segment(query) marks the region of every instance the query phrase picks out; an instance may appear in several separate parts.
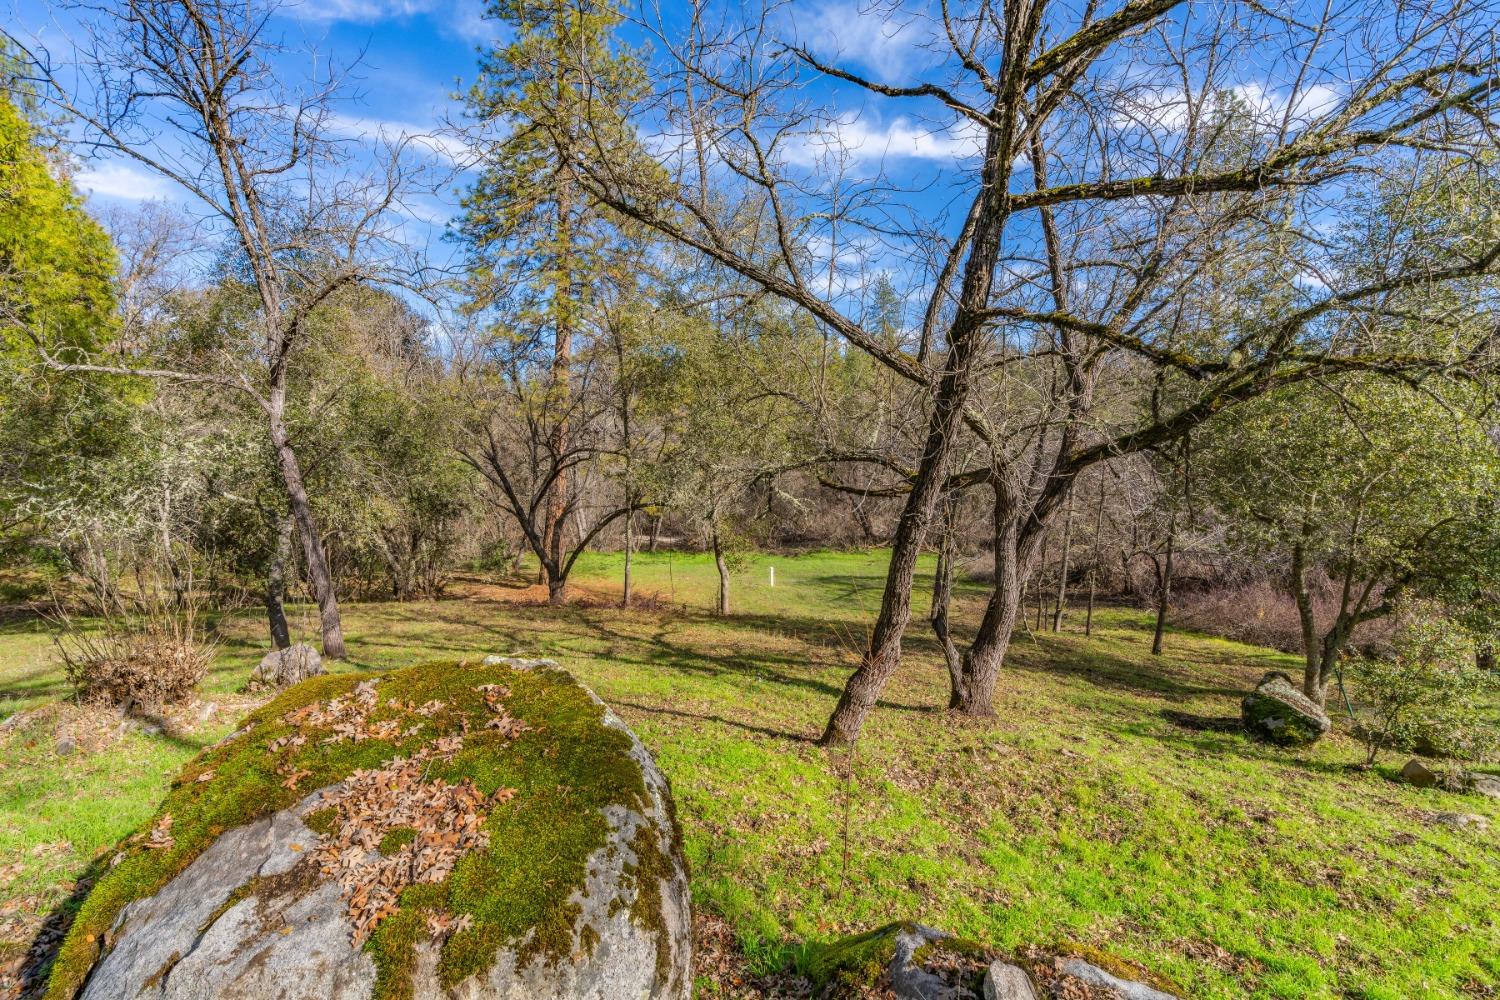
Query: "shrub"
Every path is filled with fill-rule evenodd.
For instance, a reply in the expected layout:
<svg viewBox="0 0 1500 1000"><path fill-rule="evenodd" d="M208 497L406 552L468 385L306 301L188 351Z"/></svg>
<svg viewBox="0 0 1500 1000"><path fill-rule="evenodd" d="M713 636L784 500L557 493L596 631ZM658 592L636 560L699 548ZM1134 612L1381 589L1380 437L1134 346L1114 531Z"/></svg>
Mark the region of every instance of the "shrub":
<svg viewBox="0 0 1500 1000"><path fill-rule="evenodd" d="M1265 578L1253 578L1242 582L1221 584L1201 591L1183 592L1175 596L1171 619L1176 626L1237 641L1279 649L1284 652L1301 653L1303 649L1302 625L1297 607L1285 586ZM1310 582L1314 618L1320 633L1326 629L1337 611L1339 594L1333 583L1323 573L1314 573ZM1352 640L1353 645L1367 654L1390 655L1392 626L1389 619L1379 619L1357 625Z"/></svg>
<svg viewBox="0 0 1500 1000"><path fill-rule="evenodd" d="M178 616L154 615L131 619L106 619L102 628L92 632L82 629L62 616L63 633L56 640L64 662L67 677L81 703L132 710L151 710L188 700L204 676L216 645L199 639L194 626L194 614Z"/></svg>
<svg viewBox="0 0 1500 1000"><path fill-rule="evenodd" d="M1494 724L1489 703L1497 687L1493 676L1474 667L1472 640L1451 621L1430 607L1418 606L1404 610L1397 618L1390 656L1356 656L1347 665L1365 715L1357 731L1368 750L1367 763L1373 763L1380 748L1426 745L1445 755L1474 759L1490 756L1500 744L1500 732Z"/></svg>

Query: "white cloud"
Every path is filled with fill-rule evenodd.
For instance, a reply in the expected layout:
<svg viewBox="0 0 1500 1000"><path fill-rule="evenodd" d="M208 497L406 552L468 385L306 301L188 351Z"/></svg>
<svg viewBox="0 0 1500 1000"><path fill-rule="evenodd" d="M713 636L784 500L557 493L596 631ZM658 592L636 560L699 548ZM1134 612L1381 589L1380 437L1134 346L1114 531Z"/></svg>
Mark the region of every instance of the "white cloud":
<svg viewBox="0 0 1500 1000"><path fill-rule="evenodd" d="M477 0L349 0L304 0L283 9L292 17L309 22L337 22L342 21L370 24L389 19L417 16L428 16L449 33L467 41L490 42L500 37L502 32L496 23L485 18L483 4Z"/></svg>
<svg viewBox="0 0 1500 1000"><path fill-rule="evenodd" d="M853 63L883 82L902 80L931 60L920 45L932 38L931 28L925 18L900 9L886 0L829 0L815 8L797 7L796 33L803 44L822 60L838 64Z"/></svg>
<svg viewBox="0 0 1500 1000"><path fill-rule="evenodd" d="M340 114L334 114L327 122L330 131L341 137L372 143L404 144L459 166L471 164L474 159L474 151L457 136L439 129L408 123Z"/></svg>
<svg viewBox="0 0 1500 1000"><path fill-rule="evenodd" d="M866 116L848 115L833 120L821 129L801 134L783 147L787 162L800 166L813 166L829 161L873 162L908 159L948 162L976 157L982 152L982 139L978 127L966 120L946 128L939 128L901 116L882 124Z"/></svg>
<svg viewBox="0 0 1500 1000"><path fill-rule="evenodd" d="M93 164L74 177L75 188L92 196L134 201L157 200L167 199L176 193L175 185L160 176L145 169L126 162L102 162Z"/></svg>
<svg viewBox="0 0 1500 1000"><path fill-rule="evenodd" d="M1307 87L1294 94L1290 88L1275 89L1258 82L1248 82L1226 88L1247 110L1252 121L1261 128L1269 130L1279 129L1285 119L1294 127L1307 124L1335 110L1342 98L1339 90L1331 86L1319 84ZM1152 128L1174 133L1186 130L1192 111L1200 115L1208 113L1217 102L1217 95L1199 92L1188 96L1180 87L1143 88L1125 93L1114 117L1115 125L1121 128Z"/></svg>

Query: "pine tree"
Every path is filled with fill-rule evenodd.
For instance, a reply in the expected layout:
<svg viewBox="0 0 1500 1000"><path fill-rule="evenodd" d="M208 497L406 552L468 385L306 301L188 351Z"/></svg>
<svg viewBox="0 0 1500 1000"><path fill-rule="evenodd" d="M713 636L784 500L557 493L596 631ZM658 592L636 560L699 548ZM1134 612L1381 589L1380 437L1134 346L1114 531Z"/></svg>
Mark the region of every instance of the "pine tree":
<svg viewBox="0 0 1500 1000"><path fill-rule="evenodd" d="M600 141L598 102L603 94L627 97L641 88L642 74L635 53L612 46L618 15L593 0L494 0L487 15L511 29L513 40L482 55L480 77L468 95L469 111L487 133L501 136L484 150L482 174L465 199L460 234L470 254L470 308L496 318L495 347L512 363L520 357L546 398L550 424L543 444L556 468L536 526L543 577L560 600L561 581L549 579L548 567L563 564L567 520L578 501L572 474L574 392L571 375L582 329L603 275L621 264L629 239L602 208L584 194L559 150L579 141ZM619 136L629 133L622 121L617 123Z"/></svg>

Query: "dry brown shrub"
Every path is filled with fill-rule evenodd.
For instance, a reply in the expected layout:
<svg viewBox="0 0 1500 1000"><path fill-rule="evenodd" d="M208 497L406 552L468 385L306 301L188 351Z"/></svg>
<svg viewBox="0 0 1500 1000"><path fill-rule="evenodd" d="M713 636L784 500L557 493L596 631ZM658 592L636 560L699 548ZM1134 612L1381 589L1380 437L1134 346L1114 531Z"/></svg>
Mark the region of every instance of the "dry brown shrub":
<svg viewBox="0 0 1500 1000"><path fill-rule="evenodd" d="M1302 625L1295 602L1286 589L1267 579L1260 578L1182 594L1174 599L1171 620L1175 626L1250 644L1269 647L1291 653L1300 653L1303 649ZM1330 626L1337 609L1339 594L1333 582L1324 577L1311 581L1313 615L1320 637ZM1377 619L1357 626L1352 642L1360 650L1373 653L1388 650L1390 643L1391 623Z"/></svg>
<svg viewBox="0 0 1500 1000"><path fill-rule="evenodd" d="M62 628L55 638L68 678L82 704L117 707L127 710L151 710L188 701L205 675L217 644L203 639L195 626L196 613L190 608L180 614L152 614L131 618L106 618L98 629L84 629L65 616L57 616Z"/></svg>

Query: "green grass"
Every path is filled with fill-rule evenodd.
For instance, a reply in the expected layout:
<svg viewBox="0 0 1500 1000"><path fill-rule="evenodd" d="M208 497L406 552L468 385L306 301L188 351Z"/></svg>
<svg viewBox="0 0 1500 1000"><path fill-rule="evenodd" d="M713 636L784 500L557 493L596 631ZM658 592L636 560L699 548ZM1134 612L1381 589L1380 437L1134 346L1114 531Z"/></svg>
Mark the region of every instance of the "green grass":
<svg viewBox="0 0 1500 1000"><path fill-rule="evenodd" d="M1061 635L1019 635L1007 663L994 721L963 720L946 715L946 674L925 627L908 634L906 659L853 754L813 746L877 607L886 562L882 553L816 553L801 557L754 558L736 579L731 619L710 615L716 578L709 559L679 554L636 557L635 593L656 596L654 609L623 612L607 604L618 591L619 556L589 556L576 571L583 601L562 610L509 603L507 587L472 588L468 597L431 603L350 605L345 619L352 659L340 669L363 672L479 651L553 655L621 713L656 755L676 792L697 903L724 914L753 958L770 965L802 946L899 920L916 919L1001 948L1072 941L1134 961L1200 997L1465 997L1500 988L1500 809L1493 800L1413 788L1390 781L1397 758L1370 773L1352 769L1363 752L1340 731L1305 753L1253 745L1235 732L1187 730L1162 715L1166 710L1214 718L1237 715L1239 697L1267 668L1295 666L1281 654L1196 635L1171 633L1164 658L1151 658L1147 615L1124 609L1103 610L1088 641L1076 611ZM0 895L52 906L94 854L147 819L166 791L168 778L223 727L178 742L136 735L95 757L55 758L50 737L29 731L0 738L8 764L0 778L0 857L20 860L24 869ZM48 703L66 693L46 643L27 623L0 629L0 712ZM220 623L224 643L206 688L225 692L242 684L263 646L263 623L248 616ZM1483 813L1495 826L1487 833L1428 825L1435 811ZM983 590L963 585L956 610L960 632L976 623ZM299 608L294 625L308 635L315 619ZM918 583L917 622L925 618L926 590ZM36 844L67 844L33 858Z"/></svg>

